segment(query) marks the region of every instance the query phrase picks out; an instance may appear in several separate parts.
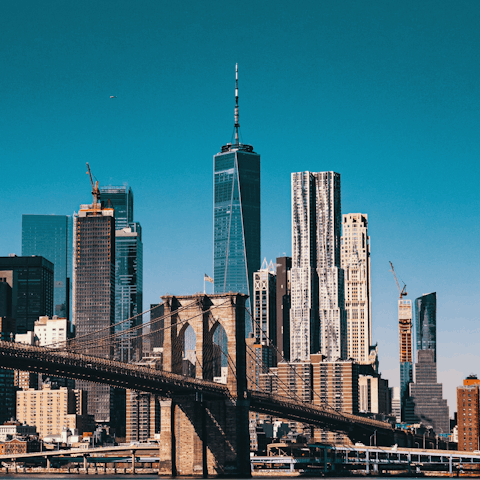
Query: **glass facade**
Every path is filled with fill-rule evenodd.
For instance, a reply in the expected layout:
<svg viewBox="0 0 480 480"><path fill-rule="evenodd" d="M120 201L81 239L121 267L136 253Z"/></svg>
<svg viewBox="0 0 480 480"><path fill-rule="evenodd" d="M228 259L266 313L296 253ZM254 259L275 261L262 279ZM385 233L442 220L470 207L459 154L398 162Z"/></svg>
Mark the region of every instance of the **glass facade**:
<svg viewBox="0 0 480 480"><path fill-rule="evenodd" d="M16 324L16 332L21 334L34 330L34 324L38 317L45 315L52 316L53 312L53 291L54 265L46 259L40 256L21 257L13 256L11 257L0 257L0 282L4 282L8 283L11 289L12 300L11 301L11 312Z"/></svg>
<svg viewBox="0 0 480 480"><path fill-rule="evenodd" d="M106 207L112 207L115 211L115 309L115 332L118 333L129 329L142 323L142 317L131 318L143 312L143 247L141 225L137 222L133 222L134 196L131 187L124 186L106 186L100 188L102 204ZM141 360L142 352L141 337L135 338L142 332L138 331L119 336L115 355L118 360L129 362Z"/></svg>
<svg viewBox="0 0 480 480"><path fill-rule="evenodd" d="M72 246L73 242L72 231L72 217L61 215L22 215L22 256L30 256L35 255L42 256L54 264L54 296L53 300L54 308L53 314L63 318L70 318L70 308L72 265Z"/></svg>
<svg viewBox="0 0 480 480"><path fill-rule="evenodd" d="M436 292L425 294L415 300L416 332L416 338L417 352L421 350L433 350L434 354L434 362L436 362Z"/></svg>
<svg viewBox="0 0 480 480"><path fill-rule="evenodd" d="M254 152L251 146L238 144L224 146L221 153L214 156L214 293L237 292L249 295L247 302L247 308L251 313L250 300L253 296L253 272L260 270L260 156ZM247 315L246 331L248 335L252 330L251 316Z"/></svg>

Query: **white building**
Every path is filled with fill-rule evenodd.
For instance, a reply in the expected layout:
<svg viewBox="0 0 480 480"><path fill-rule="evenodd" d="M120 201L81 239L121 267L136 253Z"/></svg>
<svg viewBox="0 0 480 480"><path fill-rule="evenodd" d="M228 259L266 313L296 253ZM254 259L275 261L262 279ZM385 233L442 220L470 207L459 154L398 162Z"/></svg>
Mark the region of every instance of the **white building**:
<svg viewBox="0 0 480 480"><path fill-rule="evenodd" d="M367 229L368 225L368 218L366 214L353 213L343 215L343 228L341 254L341 266L344 271L345 291L345 307L347 319L347 357L354 359L359 363L369 363L369 349L372 344L371 313L370 249L370 240Z"/></svg>
<svg viewBox="0 0 480 480"><path fill-rule="evenodd" d="M268 264L265 258L261 269L253 273L254 285L253 318L254 318L253 326L254 336L259 342L265 342L266 345L270 344L269 340L276 341L276 272L273 263Z"/></svg>
<svg viewBox="0 0 480 480"><path fill-rule="evenodd" d="M296 361L308 361L311 354L321 352L330 361L346 357L346 331L344 301L344 281L340 258L341 218L340 175L334 172L301 172L292 174L292 251L290 328L291 336L291 360Z"/></svg>
<svg viewBox="0 0 480 480"><path fill-rule="evenodd" d="M35 322L34 329L34 333L39 346L48 346L54 348L62 347L68 336L68 320L65 318L60 318L54 315L51 319L47 316L42 316Z"/></svg>
<svg viewBox="0 0 480 480"><path fill-rule="evenodd" d="M13 422L8 422L0 426L0 442L4 442L11 439L18 437L29 436L37 436L37 431L35 426L31 426L23 423L12 421Z"/></svg>

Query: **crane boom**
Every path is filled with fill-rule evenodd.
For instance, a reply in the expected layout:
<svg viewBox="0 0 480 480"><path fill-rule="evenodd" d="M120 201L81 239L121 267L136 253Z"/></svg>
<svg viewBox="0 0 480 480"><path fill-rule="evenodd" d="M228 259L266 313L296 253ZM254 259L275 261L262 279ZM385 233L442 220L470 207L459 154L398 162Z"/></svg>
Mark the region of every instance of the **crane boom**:
<svg viewBox="0 0 480 480"><path fill-rule="evenodd" d="M391 270L393 274L396 284L400 294L399 299L401 299L405 296L407 296L406 287L406 285L403 281L403 289L401 289L395 272L394 267L391 261L390 262Z"/></svg>
<svg viewBox="0 0 480 480"><path fill-rule="evenodd" d="M92 188L93 202L94 209L96 209L96 206L100 197L99 184L98 180L94 183L90 167L88 162L86 163L88 171L86 172L89 176Z"/></svg>

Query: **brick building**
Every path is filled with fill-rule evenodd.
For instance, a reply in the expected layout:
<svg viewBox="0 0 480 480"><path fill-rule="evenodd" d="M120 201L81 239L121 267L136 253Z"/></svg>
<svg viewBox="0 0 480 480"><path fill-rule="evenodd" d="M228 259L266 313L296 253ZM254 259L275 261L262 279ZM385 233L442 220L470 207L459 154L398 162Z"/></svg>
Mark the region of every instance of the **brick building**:
<svg viewBox="0 0 480 480"><path fill-rule="evenodd" d="M474 374L463 380L463 386L457 387L457 415L458 437L458 451L474 451L480 449L479 436L479 408L480 382Z"/></svg>

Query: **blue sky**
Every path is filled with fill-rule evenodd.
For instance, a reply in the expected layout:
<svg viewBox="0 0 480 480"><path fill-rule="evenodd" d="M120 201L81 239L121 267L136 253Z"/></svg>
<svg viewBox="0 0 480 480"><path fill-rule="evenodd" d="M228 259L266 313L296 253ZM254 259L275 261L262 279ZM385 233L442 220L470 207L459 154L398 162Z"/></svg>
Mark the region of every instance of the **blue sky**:
<svg viewBox="0 0 480 480"><path fill-rule="evenodd" d="M101 185L129 183L135 194L135 218L143 225L145 307L166 293L185 294L203 290L203 273L212 274L212 158L231 137L233 129L235 62L240 66L240 121L243 140L261 154L262 187L262 259L290 253L290 172L334 170L342 175L342 211L368 213L372 250L373 336L379 347L381 369L392 385L398 385L397 291L388 263L391 259L411 298L436 290L438 301L438 356L440 376L452 412L455 408L455 388L468 373L479 373L479 216L477 186L479 174L480 12L478 1L279 1L91 1L76 2L19 0L0 4L0 192L0 255L21 254L21 214L70 214L92 199L85 164L87 160Z"/></svg>

